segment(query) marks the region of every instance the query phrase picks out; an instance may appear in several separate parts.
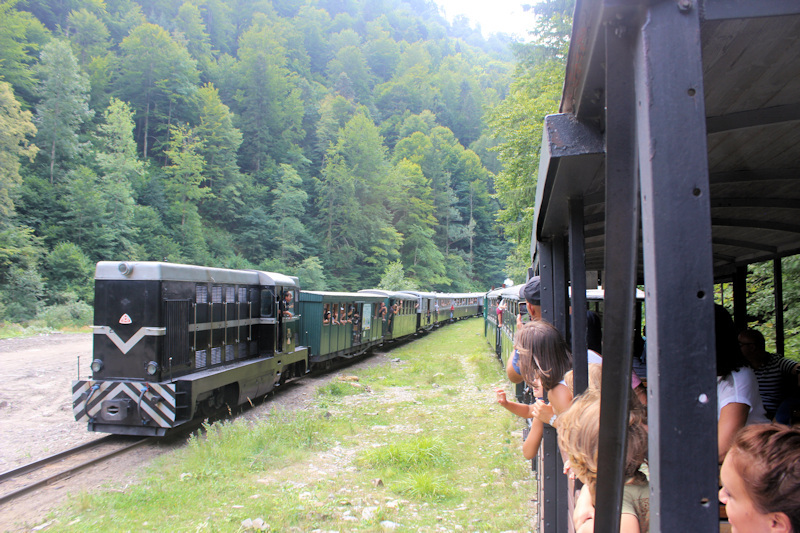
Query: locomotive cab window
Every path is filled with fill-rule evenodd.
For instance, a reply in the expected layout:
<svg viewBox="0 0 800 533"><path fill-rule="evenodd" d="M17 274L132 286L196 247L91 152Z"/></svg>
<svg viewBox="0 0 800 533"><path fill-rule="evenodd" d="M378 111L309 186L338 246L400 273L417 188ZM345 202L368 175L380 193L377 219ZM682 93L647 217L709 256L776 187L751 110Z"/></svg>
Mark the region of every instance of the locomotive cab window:
<svg viewBox="0 0 800 533"><path fill-rule="evenodd" d="M295 302L296 298L293 290L289 289L284 289L281 295L280 305L280 309L281 313L284 318L292 318L296 317L295 306Z"/></svg>
<svg viewBox="0 0 800 533"><path fill-rule="evenodd" d="M270 318L275 316L275 304L274 306L275 294L272 288L261 289L261 316L264 317Z"/></svg>

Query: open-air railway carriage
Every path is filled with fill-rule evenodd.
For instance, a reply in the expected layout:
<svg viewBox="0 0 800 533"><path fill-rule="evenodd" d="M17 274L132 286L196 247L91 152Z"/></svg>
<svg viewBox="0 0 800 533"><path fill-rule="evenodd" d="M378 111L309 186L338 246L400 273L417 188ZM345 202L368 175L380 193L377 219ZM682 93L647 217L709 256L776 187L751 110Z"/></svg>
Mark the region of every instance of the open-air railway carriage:
<svg viewBox="0 0 800 533"><path fill-rule="evenodd" d="M775 266L776 342L779 353L783 349L781 257L800 253L800 5L794 0L704 0L646 1L577 0L559 114L545 118L535 209L533 262L542 279L544 317L565 332L569 306L584 306L586 271L601 271L605 291L602 401L595 531L619 531L630 369L633 349L634 289L643 283L646 295L648 409L651 532L719 531L716 374L713 306L715 282L734 282L734 317L739 328L747 326L745 270L749 263L772 260ZM544 437L540 532L561 532L569 529L568 482L561 472L553 431L547 430ZM580 374L586 351L580 336L572 336L578 392L587 379ZM580 314L573 314L573 331L581 329ZM567 296L568 283L573 289L571 301Z"/></svg>

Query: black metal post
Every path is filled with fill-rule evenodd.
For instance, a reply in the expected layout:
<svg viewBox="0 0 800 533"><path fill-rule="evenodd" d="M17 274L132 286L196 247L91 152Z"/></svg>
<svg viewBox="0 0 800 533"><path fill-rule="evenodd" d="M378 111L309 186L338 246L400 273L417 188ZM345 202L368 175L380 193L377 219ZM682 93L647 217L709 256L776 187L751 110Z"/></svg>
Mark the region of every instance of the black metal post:
<svg viewBox="0 0 800 533"><path fill-rule="evenodd" d="M637 254L639 214L635 135L636 97L634 87L634 46L636 32L630 21L606 24L606 176L605 269L603 369L598 456L598 476L595 531L619 531L627 435L634 323L633 316L638 259Z"/></svg>
<svg viewBox="0 0 800 533"><path fill-rule="evenodd" d="M747 310L747 292L746 287L747 267L740 266L735 269L733 280L734 322L739 330L746 329L748 325Z"/></svg>
<svg viewBox="0 0 800 533"><path fill-rule="evenodd" d="M554 429L545 425L541 444L542 466L540 474L541 494L539 505L540 528L542 533L560 533L566 530L566 513L560 513L561 501L566 502L566 493L562 494L559 481L559 477L566 477L562 474L563 466L557 444L556 433ZM541 302L543 319L551 323L555 314L554 292L553 288L555 244L551 242L538 242L539 261L539 273L541 280Z"/></svg>
<svg viewBox="0 0 800 533"><path fill-rule="evenodd" d="M638 151L640 169L647 321L648 399L650 490L650 532L718 531L718 462L716 433L717 417L710 206L700 25L700 15L695 2L648 2L636 49L635 65Z"/></svg>
<svg viewBox="0 0 800 533"><path fill-rule="evenodd" d="M588 385L587 348L586 335L587 326L586 303L586 284L584 226L584 211L582 198L574 198L569 200L570 223L569 228L569 255L571 290L571 329L572 333L571 346L573 358L573 374L574 394L576 395L584 391Z"/></svg>
<svg viewBox="0 0 800 533"><path fill-rule="evenodd" d="M784 330L783 307L782 263L782 259L779 257L773 260L774 295L775 307L775 322L776 328L775 332L776 352L784 356L785 345Z"/></svg>

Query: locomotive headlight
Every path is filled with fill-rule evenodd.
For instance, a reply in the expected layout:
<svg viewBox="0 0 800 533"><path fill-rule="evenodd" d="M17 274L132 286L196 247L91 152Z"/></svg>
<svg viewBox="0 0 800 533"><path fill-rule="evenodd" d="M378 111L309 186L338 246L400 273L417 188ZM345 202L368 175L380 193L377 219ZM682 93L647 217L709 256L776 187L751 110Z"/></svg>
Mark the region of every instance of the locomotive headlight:
<svg viewBox="0 0 800 533"><path fill-rule="evenodd" d="M98 373L103 369L104 365L102 360L98 359L94 359L91 364L90 366L93 373Z"/></svg>
<svg viewBox="0 0 800 533"><path fill-rule="evenodd" d="M121 262L118 266L118 268L119 272L123 275L128 276L132 273L133 267L133 265L129 265L131 264L125 262Z"/></svg>
<svg viewBox="0 0 800 533"><path fill-rule="evenodd" d="M151 361L147 363L146 367L146 371L150 376L154 375L158 372L159 368L159 367L158 363L154 361Z"/></svg>

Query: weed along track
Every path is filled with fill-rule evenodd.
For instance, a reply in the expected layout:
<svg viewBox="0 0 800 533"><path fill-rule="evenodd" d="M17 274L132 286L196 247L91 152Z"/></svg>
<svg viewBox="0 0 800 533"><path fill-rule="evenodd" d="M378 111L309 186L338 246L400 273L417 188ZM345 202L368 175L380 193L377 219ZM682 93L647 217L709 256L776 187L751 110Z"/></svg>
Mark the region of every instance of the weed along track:
<svg viewBox="0 0 800 533"><path fill-rule="evenodd" d="M172 531L220 530L225 531L270 529L284 531L372 531L399 528L424 531L527 530L534 528L530 501L536 489L517 442L509 442L508 433L518 429L518 422L494 406L494 388L504 382L497 360L486 346L480 320L465 320L384 354L379 354L327 376L301 380L236 419L211 424L205 434L192 437L186 445L153 461L132 480L106 480L101 490L81 491L47 516L64 531L99 530L119 528L157 531L166 523Z"/></svg>

